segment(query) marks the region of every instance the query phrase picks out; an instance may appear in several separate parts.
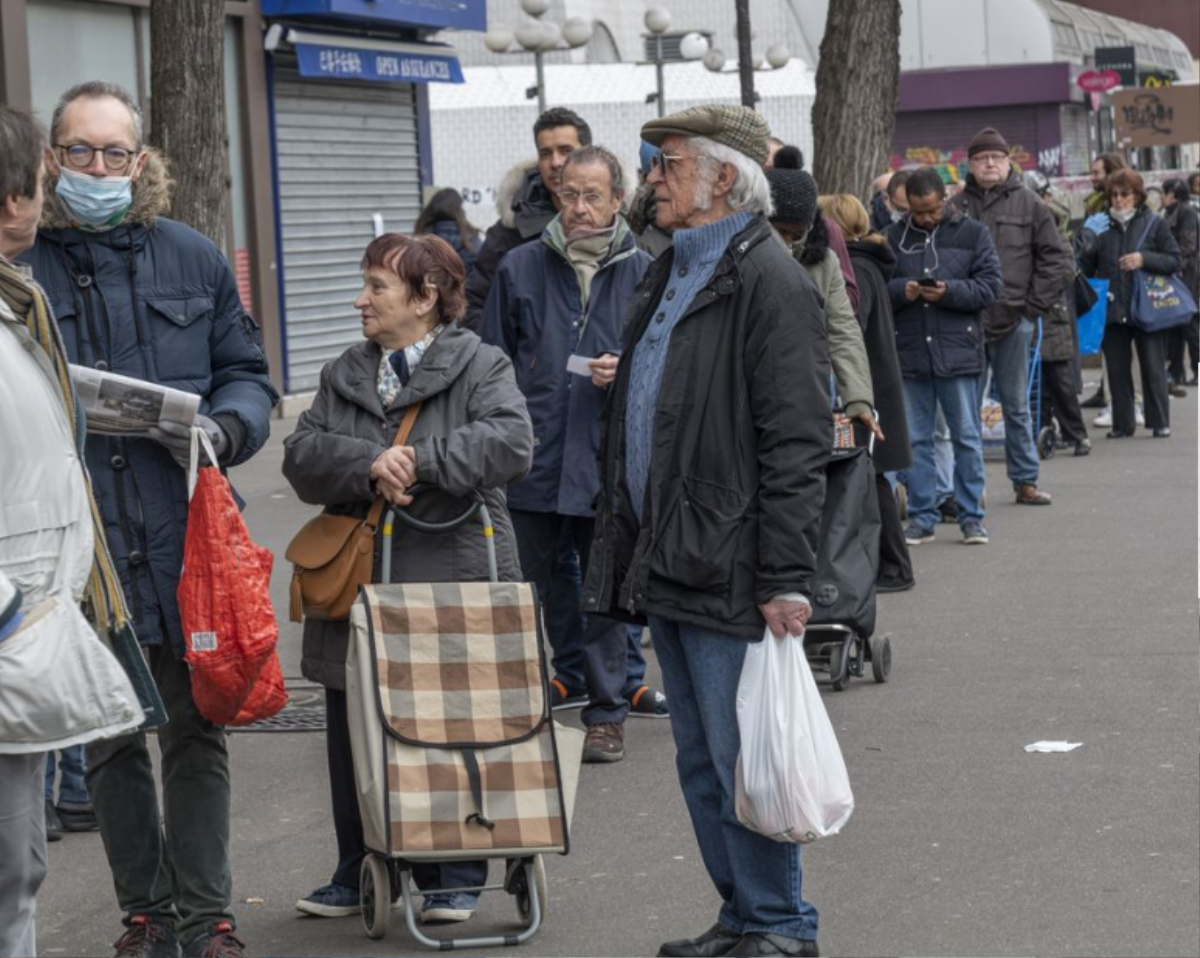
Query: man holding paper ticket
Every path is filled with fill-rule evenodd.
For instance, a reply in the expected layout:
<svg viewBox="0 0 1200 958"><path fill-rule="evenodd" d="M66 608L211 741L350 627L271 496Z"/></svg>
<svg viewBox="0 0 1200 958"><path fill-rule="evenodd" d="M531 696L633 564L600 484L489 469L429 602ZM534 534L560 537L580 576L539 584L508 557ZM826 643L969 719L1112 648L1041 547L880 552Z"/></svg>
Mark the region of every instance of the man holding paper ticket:
<svg viewBox="0 0 1200 958"><path fill-rule="evenodd" d="M637 248L634 235L620 212L626 194L621 166L611 152L599 146L586 146L571 152L561 173L560 210L537 241L517 248L504 258L485 305L480 330L483 339L502 348L514 362L518 384L526 398L535 430L534 467L524 479L509 486L508 499L525 574L545 597L561 537L567 529L585 566L591 547L598 478L596 467L600 419L608 385L614 379L619 355L623 316L652 257ZM584 761L617 762L624 756L623 723L631 707L665 705L661 693L647 687L628 688L626 626L603 617L589 615L582 648L567 634L550 635L556 705L586 691L589 702L582 715L589 730Z"/></svg>

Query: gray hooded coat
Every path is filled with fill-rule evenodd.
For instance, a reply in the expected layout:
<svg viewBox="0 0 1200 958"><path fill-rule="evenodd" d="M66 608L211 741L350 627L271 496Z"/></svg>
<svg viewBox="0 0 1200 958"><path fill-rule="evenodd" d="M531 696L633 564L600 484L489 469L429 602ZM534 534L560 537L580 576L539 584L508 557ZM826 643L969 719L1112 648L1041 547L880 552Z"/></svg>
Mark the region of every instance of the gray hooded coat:
<svg viewBox="0 0 1200 958"><path fill-rule="evenodd" d="M437 488L419 497L410 509L419 518L441 522L459 513L465 505L459 498L478 488L483 494L493 519L500 580L514 581L522 578L513 530L506 506L505 486L527 473L532 463L533 432L525 401L517 387L511 363L498 348L482 344L474 333L453 324L437 337L393 403L384 411L377 391L376 378L382 354L379 345L367 341L351 347L324 369L312 408L300 417L295 431L285 442L284 475L303 502L322 505L328 514L365 516L375 497L368 471L374 461L393 441L407 407L420 400L423 404L407 443L416 450L418 481ZM414 532L397 525L391 580L405 582L484 581L489 577L483 529L477 519L441 536ZM308 678L333 689L344 689L349 623L308 619L304 622L302 672Z"/></svg>

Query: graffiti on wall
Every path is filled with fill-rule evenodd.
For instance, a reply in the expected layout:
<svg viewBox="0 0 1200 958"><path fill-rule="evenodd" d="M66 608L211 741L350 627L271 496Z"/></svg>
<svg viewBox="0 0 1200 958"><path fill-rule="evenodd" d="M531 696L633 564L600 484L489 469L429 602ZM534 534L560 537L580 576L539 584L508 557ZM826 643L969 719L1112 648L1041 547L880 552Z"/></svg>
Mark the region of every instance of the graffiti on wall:
<svg viewBox="0 0 1200 958"><path fill-rule="evenodd" d="M905 148L903 154L893 153L889 162L891 169L895 170L916 165L931 166L939 170L945 182L949 184L964 184L969 172L967 162L967 150L965 146L950 150L929 146ZM1010 155L1011 162L1018 170L1039 169L1050 175L1058 175L1061 169L1063 151L1061 145L1039 151L1036 157L1023 146L1017 145L1011 148Z"/></svg>

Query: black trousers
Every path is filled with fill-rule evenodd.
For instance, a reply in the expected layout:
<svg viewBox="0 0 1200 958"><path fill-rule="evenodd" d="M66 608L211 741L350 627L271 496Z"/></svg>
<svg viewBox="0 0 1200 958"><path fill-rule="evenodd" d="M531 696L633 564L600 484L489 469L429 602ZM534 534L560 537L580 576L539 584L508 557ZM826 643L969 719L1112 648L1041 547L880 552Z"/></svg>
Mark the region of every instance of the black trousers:
<svg viewBox="0 0 1200 958"><path fill-rule="evenodd" d="M366 853L363 836L363 828L355 781L348 724L347 697L344 691L326 689L326 741L333 816L338 848L338 863L331 882L357 890L360 886L361 865ZM415 882L419 888L462 888L480 886L486 883L488 864L487 860L415 864L412 869Z"/></svg>
<svg viewBox="0 0 1200 958"><path fill-rule="evenodd" d="M582 655L589 705L582 711L584 725L623 722L628 714L629 703L622 694L626 678L628 662L627 629L624 624L601 616L586 616ZM594 519L557 514L510 510L517 539L522 569L527 579L534 583L541 602L549 593L565 527L573 538L583 577L586 581L594 529ZM578 651L561 648L564 637L552 635L550 639L556 660L578 658Z"/></svg>
<svg viewBox="0 0 1200 958"><path fill-rule="evenodd" d="M1170 427L1169 400L1165 362L1166 332L1149 333L1125 323L1110 323L1105 328L1102 347L1108 372L1109 391L1113 417L1113 431L1131 434L1136 430L1133 373L1133 349L1135 344L1142 378L1142 387L1146 428L1153 429Z"/></svg>
<svg viewBox="0 0 1200 958"><path fill-rule="evenodd" d="M898 585L911 583L914 579L910 552L904 534L902 522L893 489L883 473L876 473L876 482L880 513L881 525L877 582L881 584Z"/></svg>
<svg viewBox="0 0 1200 958"><path fill-rule="evenodd" d="M1189 377L1185 372L1184 358L1185 344L1190 355L1190 376L1194 377L1197 373L1198 359L1200 359L1200 314L1193 314L1191 320L1186 324L1171 329L1168 334L1168 350L1169 372L1173 381L1178 384L1183 384Z"/></svg>
<svg viewBox="0 0 1200 958"><path fill-rule="evenodd" d="M1076 374L1071 360L1059 361L1043 361L1041 365L1042 371L1042 383L1041 426L1051 426L1054 419L1058 420L1060 431L1064 440L1073 444L1086 440L1088 436L1078 398Z"/></svg>

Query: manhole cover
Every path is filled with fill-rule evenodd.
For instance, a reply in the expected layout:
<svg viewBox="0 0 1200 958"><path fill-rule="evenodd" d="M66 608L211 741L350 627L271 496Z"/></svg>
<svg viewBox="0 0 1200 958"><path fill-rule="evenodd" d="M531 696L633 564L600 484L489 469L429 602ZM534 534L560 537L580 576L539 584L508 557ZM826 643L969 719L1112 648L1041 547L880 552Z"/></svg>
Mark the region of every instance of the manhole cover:
<svg viewBox="0 0 1200 958"><path fill-rule="evenodd" d="M270 718L248 725L229 729L238 732L309 732L325 730L325 709L322 690L314 685L296 688L289 688L289 703L278 713Z"/></svg>

